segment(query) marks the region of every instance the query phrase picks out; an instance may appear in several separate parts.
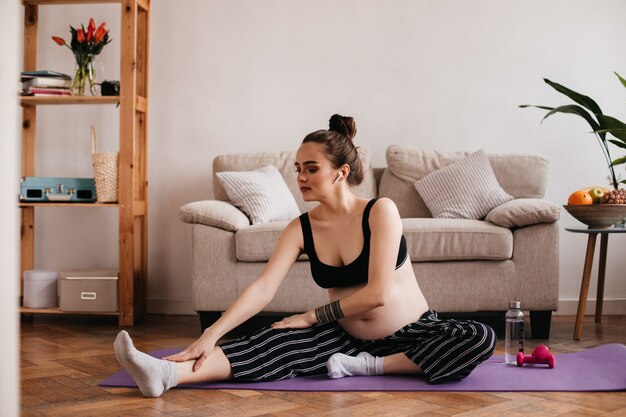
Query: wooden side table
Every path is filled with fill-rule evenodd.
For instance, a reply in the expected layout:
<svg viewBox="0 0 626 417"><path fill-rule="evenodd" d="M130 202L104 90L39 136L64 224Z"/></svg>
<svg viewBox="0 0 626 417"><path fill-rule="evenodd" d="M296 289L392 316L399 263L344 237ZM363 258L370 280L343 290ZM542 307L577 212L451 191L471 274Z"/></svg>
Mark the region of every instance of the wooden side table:
<svg viewBox="0 0 626 417"><path fill-rule="evenodd" d="M564 230L575 233L584 233L588 234L588 238L579 299L574 334L574 340L580 340L582 335L582 328L587 298L594 255L597 235L601 235L600 253L597 290L597 296L595 318L595 323L601 323L606 264L608 241L609 235L615 233L626 233L626 228L620 227L612 227L608 228L567 228Z"/></svg>

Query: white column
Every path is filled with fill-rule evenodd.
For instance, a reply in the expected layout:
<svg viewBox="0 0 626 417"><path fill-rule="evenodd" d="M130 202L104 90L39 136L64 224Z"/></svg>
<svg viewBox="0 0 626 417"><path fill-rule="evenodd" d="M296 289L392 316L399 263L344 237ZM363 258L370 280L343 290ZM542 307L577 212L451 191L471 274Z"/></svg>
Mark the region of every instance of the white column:
<svg viewBox="0 0 626 417"><path fill-rule="evenodd" d="M23 20L20 1L2 1L0 5L0 24L3 41L0 49L0 204L0 331L3 341L0 345L0 355L3 359L3 370L0 374L0 402L3 416L13 417L19 415L19 320L17 308L19 267L18 250L19 228L19 214L17 206L17 196L19 188L19 145L20 141L19 130L19 110L17 96L20 66L19 61L22 39L20 24Z"/></svg>

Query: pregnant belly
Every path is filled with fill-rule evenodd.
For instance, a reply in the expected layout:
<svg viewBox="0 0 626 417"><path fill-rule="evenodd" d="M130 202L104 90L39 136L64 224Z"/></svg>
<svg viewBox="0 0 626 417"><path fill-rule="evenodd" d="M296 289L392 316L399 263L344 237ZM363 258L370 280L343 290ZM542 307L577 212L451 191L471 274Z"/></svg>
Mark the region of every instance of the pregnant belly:
<svg viewBox="0 0 626 417"><path fill-rule="evenodd" d="M349 334L356 338L364 340L372 340L386 337L410 323L417 321L428 309L428 305L417 283L410 263L405 263L394 275L394 284L388 295L385 305L363 313L344 318L338 322ZM328 291L332 301L346 297L362 288L364 285L341 288L333 288Z"/></svg>
<svg viewBox="0 0 626 417"><path fill-rule="evenodd" d="M375 309L363 314L342 319L338 322L348 334L358 339L365 340L372 340L384 338L392 334L406 325L417 321L427 310L427 305L420 306L403 303L396 304L391 302L384 306Z"/></svg>

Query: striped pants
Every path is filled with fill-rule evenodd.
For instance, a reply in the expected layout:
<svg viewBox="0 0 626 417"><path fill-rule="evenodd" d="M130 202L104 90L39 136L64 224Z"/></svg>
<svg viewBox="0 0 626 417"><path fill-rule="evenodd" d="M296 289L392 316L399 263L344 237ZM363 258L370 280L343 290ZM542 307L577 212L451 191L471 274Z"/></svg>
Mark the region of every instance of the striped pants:
<svg viewBox="0 0 626 417"><path fill-rule="evenodd" d="M387 356L402 352L420 368L428 382L435 383L466 378L476 366L490 357L495 349L496 341L495 333L489 326L473 321L441 320L434 311L429 310L417 321L407 325L385 338L374 340L360 340L349 335L335 322L320 324L304 329L274 329L268 327L245 337L224 343L220 346L230 363L235 380L262 381L280 380L300 376L327 373L326 362L333 353L341 353L353 356L364 351L376 356Z"/></svg>

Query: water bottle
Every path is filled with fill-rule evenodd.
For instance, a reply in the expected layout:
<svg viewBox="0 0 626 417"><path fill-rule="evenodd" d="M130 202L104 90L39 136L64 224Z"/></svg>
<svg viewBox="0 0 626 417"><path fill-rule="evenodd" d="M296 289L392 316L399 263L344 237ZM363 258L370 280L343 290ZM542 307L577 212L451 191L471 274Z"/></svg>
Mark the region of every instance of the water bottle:
<svg viewBox="0 0 626 417"><path fill-rule="evenodd" d="M509 309L506 313L505 318L505 363L510 364L516 364L516 359L518 352L524 353L524 342L525 338L524 331L524 314L521 308L521 303L518 301L511 301L509 304Z"/></svg>

